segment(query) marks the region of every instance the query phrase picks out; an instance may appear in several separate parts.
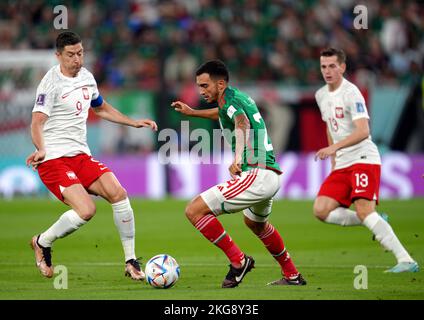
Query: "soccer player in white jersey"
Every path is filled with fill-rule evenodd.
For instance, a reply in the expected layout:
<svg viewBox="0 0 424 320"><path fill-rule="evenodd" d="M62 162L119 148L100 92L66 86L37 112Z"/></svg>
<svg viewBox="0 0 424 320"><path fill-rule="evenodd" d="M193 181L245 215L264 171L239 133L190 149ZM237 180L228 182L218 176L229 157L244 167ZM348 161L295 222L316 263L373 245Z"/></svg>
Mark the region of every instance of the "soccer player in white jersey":
<svg viewBox="0 0 424 320"><path fill-rule="evenodd" d="M419 268L418 264L414 261L400 242L383 214L379 215L375 210L378 203L381 161L377 146L372 142L368 123L369 118L364 98L357 87L343 77L346 67L346 57L344 51L330 47L321 52L320 61L321 72L326 84L316 92L315 97L321 113L323 121L327 123L327 135L329 146L321 149L316 154L316 158L323 160L330 157L332 162L332 172L323 183L314 204L313 210L316 217L324 222L346 226L363 225L370 229L374 236L385 248L393 253L397 260L397 264L385 272L417 272ZM348 209L353 202L356 211Z"/></svg>
<svg viewBox="0 0 424 320"><path fill-rule="evenodd" d="M36 150L27 159L27 164L37 170L42 181L55 196L71 207L52 226L42 233L32 238L31 245L35 253L36 264L42 275L49 278L53 275L53 267L51 259L51 248L55 240L62 238L77 230L93 217L96 211L95 204L89 194L101 196L112 205L115 224L119 232L125 256L125 274L135 280L144 280L145 276L136 258L134 241L135 235L134 215L126 191L108 167L91 156L86 137L86 123L90 107L101 118L117 123L138 128L149 127L153 130L157 130L157 124L149 119L134 120L122 114L103 99L98 90L96 81L91 73L83 67L83 48L81 40L77 34L68 31L59 34L56 40L56 54L59 64L50 69L44 77L38 87L32 115L31 134Z"/></svg>

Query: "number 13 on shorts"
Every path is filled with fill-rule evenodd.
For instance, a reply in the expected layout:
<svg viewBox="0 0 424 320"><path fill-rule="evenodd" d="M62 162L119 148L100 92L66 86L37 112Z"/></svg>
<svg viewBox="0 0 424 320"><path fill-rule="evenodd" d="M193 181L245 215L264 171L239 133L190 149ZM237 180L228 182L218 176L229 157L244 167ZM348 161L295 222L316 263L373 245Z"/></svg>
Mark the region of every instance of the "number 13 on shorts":
<svg viewBox="0 0 424 320"><path fill-rule="evenodd" d="M370 200L378 200L379 187L380 181L380 166L374 165L364 164L356 165L352 173L352 194L353 198L364 198Z"/></svg>

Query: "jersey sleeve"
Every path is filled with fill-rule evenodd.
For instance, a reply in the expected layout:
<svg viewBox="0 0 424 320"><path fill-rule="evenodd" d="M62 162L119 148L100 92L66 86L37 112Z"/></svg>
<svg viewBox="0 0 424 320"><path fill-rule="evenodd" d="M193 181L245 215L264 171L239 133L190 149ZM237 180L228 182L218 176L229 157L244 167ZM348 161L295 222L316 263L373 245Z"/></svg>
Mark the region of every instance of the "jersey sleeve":
<svg viewBox="0 0 424 320"><path fill-rule="evenodd" d="M322 111L321 106L321 98L322 100L321 96L322 96L320 92L321 91L317 91L315 94L315 99L317 104L320 111L321 117L324 122L326 122L326 120Z"/></svg>
<svg viewBox="0 0 424 320"><path fill-rule="evenodd" d="M54 105L55 95L55 87L53 83L46 78L44 78L39 85L37 89L36 96L36 100L32 112L41 112L49 116L50 116L52 110Z"/></svg>
<svg viewBox="0 0 424 320"><path fill-rule="evenodd" d="M94 76L90 75L92 76L92 80L94 84L93 89L94 87L93 92L91 100L91 107L98 107L102 105L103 101L103 99L98 89L97 83L94 77Z"/></svg>
<svg viewBox="0 0 424 320"><path fill-rule="evenodd" d="M351 90L346 93L344 98L345 100L344 102L347 107L348 111L351 113L352 119L353 121L358 119L363 118L369 119L369 117L367 109L364 98L363 97L359 90Z"/></svg>
<svg viewBox="0 0 424 320"><path fill-rule="evenodd" d="M233 102L233 103L224 108L224 110L223 110L229 119L234 123L234 120L236 116L241 114L245 114L244 110L240 105L235 102Z"/></svg>

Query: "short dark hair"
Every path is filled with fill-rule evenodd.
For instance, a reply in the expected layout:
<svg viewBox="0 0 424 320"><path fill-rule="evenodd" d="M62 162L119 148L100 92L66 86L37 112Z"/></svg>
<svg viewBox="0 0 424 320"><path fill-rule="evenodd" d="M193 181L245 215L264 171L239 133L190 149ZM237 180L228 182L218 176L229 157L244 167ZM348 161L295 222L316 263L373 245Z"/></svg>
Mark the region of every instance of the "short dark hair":
<svg viewBox="0 0 424 320"><path fill-rule="evenodd" d="M77 43L81 43L81 39L79 35L74 32L68 31L66 31L59 34L56 39L56 50L59 52L63 51L65 46L79 44Z"/></svg>
<svg viewBox="0 0 424 320"><path fill-rule="evenodd" d="M342 63L346 63L346 55L342 49L338 49L331 47L330 47L321 51L320 56L329 57L333 56L337 56L337 60L340 64Z"/></svg>
<svg viewBox="0 0 424 320"><path fill-rule="evenodd" d="M196 72L196 76L198 76L204 73L205 73L209 74L212 79L222 79L226 81L227 83L229 80L229 73L227 68L225 64L220 60L211 60L206 62L199 67Z"/></svg>

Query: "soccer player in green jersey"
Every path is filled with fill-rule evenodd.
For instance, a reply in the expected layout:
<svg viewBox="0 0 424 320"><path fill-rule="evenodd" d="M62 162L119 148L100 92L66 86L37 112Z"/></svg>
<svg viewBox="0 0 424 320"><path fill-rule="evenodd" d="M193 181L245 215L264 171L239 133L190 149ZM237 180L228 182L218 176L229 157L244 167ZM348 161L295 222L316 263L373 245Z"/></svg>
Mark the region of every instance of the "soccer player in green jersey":
<svg viewBox="0 0 424 320"><path fill-rule="evenodd" d="M203 110L196 110L181 101L175 101L171 105L177 111L185 115L219 120L222 129L233 133L230 137L226 136L232 147L234 158L229 168L232 179L228 181L217 185L196 196L187 206L185 212L188 219L207 239L221 249L227 256L230 262L230 269L222 284L223 288L237 287L244 277L254 266L255 260L241 251L224 229L216 217L224 213L232 213L243 211L245 224L254 232L281 267L283 277L268 284L275 285L306 285L305 281L294 265L279 233L268 220L272 206L273 197L280 188L280 178L281 172L279 166L275 161L272 145L267 133L265 124L254 101L246 94L228 85L229 79L229 73L224 63L218 60L207 61L196 71L196 81L201 96L209 103L217 103L219 107Z"/></svg>

